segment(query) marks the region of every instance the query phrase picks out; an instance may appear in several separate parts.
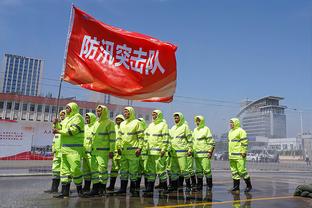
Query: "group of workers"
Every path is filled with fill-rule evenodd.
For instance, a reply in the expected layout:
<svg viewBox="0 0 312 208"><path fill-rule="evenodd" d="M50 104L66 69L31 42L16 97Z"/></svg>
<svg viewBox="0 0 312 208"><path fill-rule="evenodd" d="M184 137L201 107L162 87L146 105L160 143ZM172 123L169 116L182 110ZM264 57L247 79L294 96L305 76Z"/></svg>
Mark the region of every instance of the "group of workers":
<svg viewBox="0 0 312 208"><path fill-rule="evenodd" d="M181 112L174 113L173 117L175 125L170 129L160 110L153 110L152 115L152 121L148 126L143 118L136 118L135 111L132 107L125 107L122 115L117 115L114 122L109 117L109 109L103 105L98 105L96 109L96 115L90 112L84 116L80 115L78 105L73 102L66 105L65 109L60 112L59 119L53 120L53 131L54 137L52 146L54 155L52 169L53 176L51 189L45 192L57 193L60 182L62 187L61 193L53 197L60 198L67 198L70 193L70 183L73 182L76 186L79 197L91 197L102 196L109 192L117 195L127 193L128 182L130 181L130 193L138 194L140 190L141 179L144 178L145 188L143 192L152 193L156 187L164 194L171 192L183 190L184 181L186 185L185 191L202 191L205 177L208 191L212 190L213 183L211 169L211 159L215 147L215 143L210 130L206 125L204 117L199 115L194 118L196 128L191 131ZM246 133L240 126L239 119L233 118L230 122L230 129L228 136L230 169L232 173L233 187L230 191L239 191L241 178L245 179L246 185L245 192L249 192L252 188L249 176L246 169L246 157L248 142ZM114 192L116 179L120 175L120 189ZM159 180L159 186L154 186L157 176ZM111 168L109 168L109 160L111 160ZM109 187L106 186L109 179Z"/></svg>

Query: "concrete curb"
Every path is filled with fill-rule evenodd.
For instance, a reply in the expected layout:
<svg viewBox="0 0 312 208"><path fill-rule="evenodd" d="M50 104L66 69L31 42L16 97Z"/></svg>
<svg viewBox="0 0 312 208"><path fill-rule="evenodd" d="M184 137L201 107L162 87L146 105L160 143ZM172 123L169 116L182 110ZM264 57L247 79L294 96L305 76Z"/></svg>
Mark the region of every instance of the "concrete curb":
<svg viewBox="0 0 312 208"><path fill-rule="evenodd" d="M52 176L52 173L28 173L22 174L24 173L19 174L15 174L11 173L13 174L0 174L0 178L3 177L26 177L41 176Z"/></svg>

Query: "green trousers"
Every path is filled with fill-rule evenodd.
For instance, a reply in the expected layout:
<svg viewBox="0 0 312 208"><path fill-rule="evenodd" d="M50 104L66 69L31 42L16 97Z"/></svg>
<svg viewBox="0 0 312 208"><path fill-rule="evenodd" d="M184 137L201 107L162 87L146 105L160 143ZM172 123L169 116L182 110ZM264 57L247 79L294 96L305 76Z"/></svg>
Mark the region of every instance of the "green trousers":
<svg viewBox="0 0 312 208"><path fill-rule="evenodd" d="M121 158L117 157L114 156L112 160L112 165L110 173L110 177L117 177L118 175L118 173L120 169L120 159Z"/></svg>
<svg viewBox="0 0 312 208"><path fill-rule="evenodd" d="M162 182L167 180L166 167L167 169L167 157L162 157L159 155L149 155L146 164L146 176L148 181L152 181L153 183L156 179L156 176L158 176L160 181Z"/></svg>
<svg viewBox="0 0 312 208"><path fill-rule="evenodd" d="M237 180L239 180L241 178L246 179L250 177L247 171L246 166L246 158L242 158L244 159L230 159L230 168L232 175L232 179Z"/></svg>
<svg viewBox="0 0 312 208"><path fill-rule="evenodd" d="M212 177L211 170L211 160L207 157L197 157L195 158L196 170L196 176L199 178L203 178L205 175L207 179Z"/></svg>
<svg viewBox="0 0 312 208"><path fill-rule="evenodd" d="M78 152L76 153L62 154L61 159L61 172L60 170L61 183L65 184L68 183L73 179L73 181L76 185L80 185L82 184L82 180L81 161L81 156Z"/></svg>
<svg viewBox="0 0 312 208"><path fill-rule="evenodd" d="M187 156L187 171L189 172L190 176L194 176L195 174L195 170L194 172L195 166L194 168L195 164L194 159L192 156Z"/></svg>
<svg viewBox="0 0 312 208"><path fill-rule="evenodd" d="M135 155L126 154L122 154L121 156L120 165L120 176L121 180L128 180L129 176L131 181L135 181L138 179L139 175L140 157L136 157Z"/></svg>
<svg viewBox="0 0 312 208"><path fill-rule="evenodd" d="M180 177L178 176L182 176L187 179L191 177L190 173L188 165L189 165L189 161L187 156L183 156L179 157L171 157L171 166L170 170L171 174L171 178L172 180L176 180Z"/></svg>
<svg viewBox="0 0 312 208"><path fill-rule="evenodd" d="M84 180L91 180L91 159L92 157L90 153L85 153L83 156L83 176Z"/></svg>
<svg viewBox="0 0 312 208"><path fill-rule="evenodd" d="M52 175L54 179L60 179L61 162L61 157L60 153L55 153L53 157L52 168Z"/></svg>
<svg viewBox="0 0 312 208"><path fill-rule="evenodd" d="M106 184L108 179L108 163L109 159L108 154L107 152L103 152L102 154L92 155L91 160L91 180L93 184L102 183L102 184Z"/></svg>

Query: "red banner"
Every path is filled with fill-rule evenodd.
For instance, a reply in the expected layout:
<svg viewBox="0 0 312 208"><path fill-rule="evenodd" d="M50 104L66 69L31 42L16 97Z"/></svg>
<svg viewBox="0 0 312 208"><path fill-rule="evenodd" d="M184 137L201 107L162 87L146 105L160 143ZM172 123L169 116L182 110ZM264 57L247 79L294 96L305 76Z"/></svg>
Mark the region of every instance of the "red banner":
<svg viewBox="0 0 312 208"><path fill-rule="evenodd" d="M163 42L152 37L137 33L128 31L108 25L95 19L78 8L73 7L71 21L71 28L68 42L64 75L64 80L87 89L113 95L124 99L151 102L171 102L176 88L176 63L175 52L177 47L171 43Z"/></svg>

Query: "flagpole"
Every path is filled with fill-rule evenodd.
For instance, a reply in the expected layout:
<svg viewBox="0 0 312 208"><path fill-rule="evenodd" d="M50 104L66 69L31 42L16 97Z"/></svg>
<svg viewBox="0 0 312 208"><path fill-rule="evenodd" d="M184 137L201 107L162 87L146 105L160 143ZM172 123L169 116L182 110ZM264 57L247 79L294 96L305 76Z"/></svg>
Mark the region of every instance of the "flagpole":
<svg viewBox="0 0 312 208"><path fill-rule="evenodd" d="M69 39L71 34L73 22L74 20L73 15L74 17L74 4L72 3L71 8L71 10L70 14L68 30L67 35L65 48L64 53L63 62L62 73L60 79L60 81L58 89L57 105L56 110L56 119L59 109L59 105L61 92L63 80L64 78L64 74L66 62L67 53L68 49Z"/></svg>

